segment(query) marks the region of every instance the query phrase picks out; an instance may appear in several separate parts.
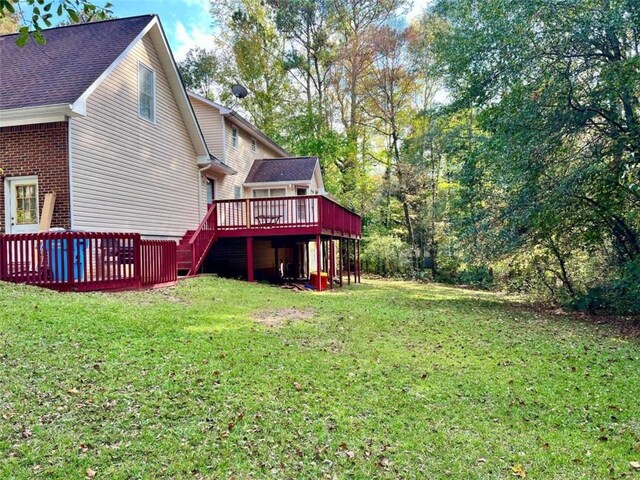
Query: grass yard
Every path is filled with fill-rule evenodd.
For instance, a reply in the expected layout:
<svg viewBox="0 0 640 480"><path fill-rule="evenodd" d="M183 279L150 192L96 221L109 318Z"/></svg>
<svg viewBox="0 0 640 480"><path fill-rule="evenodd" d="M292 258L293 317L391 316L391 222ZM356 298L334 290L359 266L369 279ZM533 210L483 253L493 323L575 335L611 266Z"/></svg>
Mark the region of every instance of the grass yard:
<svg viewBox="0 0 640 480"><path fill-rule="evenodd" d="M438 286L376 281L329 294L301 293L209 277L182 282L177 288L120 294L60 294L19 286L0 284L0 479L65 478L236 478L312 479L323 478L533 478L572 479L639 478L640 456L640 340L622 335L618 328L527 311L503 296Z"/></svg>

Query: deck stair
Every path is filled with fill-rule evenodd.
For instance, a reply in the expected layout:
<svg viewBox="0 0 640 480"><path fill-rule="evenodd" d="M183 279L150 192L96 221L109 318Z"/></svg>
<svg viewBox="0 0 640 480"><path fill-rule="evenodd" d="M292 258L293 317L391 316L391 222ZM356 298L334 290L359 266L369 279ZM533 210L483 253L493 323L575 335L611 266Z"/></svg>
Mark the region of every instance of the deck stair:
<svg viewBox="0 0 640 480"><path fill-rule="evenodd" d="M186 276L191 276L196 275L199 270L216 238L216 227L215 223L216 219L216 205L212 204L209 208L205 216L197 230L188 230L179 243L177 249L177 269L179 273L186 272Z"/></svg>

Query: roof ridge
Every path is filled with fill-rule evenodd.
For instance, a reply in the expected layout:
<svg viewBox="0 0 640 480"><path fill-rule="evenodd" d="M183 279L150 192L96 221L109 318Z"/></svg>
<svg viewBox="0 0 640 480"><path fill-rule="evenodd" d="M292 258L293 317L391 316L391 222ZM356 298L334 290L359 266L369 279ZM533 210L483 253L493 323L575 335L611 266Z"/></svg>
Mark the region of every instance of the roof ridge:
<svg viewBox="0 0 640 480"><path fill-rule="evenodd" d="M151 21L151 19L159 15L152 13L150 14L144 14L127 17L116 18L112 18L103 20L88 22L84 22L67 25L61 25L47 28L40 31L44 32L48 32L54 30L58 30L67 28L76 27L88 26L110 22L121 21L141 18L145 17L149 17ZM0 38L8 37L16 35L19 35L19 31L14 33L4 34L0 34ZM36 30L30 30L29 33L32 33Z"/></svg>

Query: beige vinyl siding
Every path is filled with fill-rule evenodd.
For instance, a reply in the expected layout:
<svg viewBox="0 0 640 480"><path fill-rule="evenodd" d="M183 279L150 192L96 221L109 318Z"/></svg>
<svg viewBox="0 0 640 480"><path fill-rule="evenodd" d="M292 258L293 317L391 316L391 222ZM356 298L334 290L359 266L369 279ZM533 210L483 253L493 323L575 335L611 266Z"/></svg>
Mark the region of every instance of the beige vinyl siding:
<svg viewBox="0 0 640 480"><path fill-rule="evenodd" d="M319 163L318 163L314 172L314 174L311 180L310 185L309 194L315 194L319 193L319 184L318 179L321 178L321 172L320 168Z"/></svg>
<svg viewBox="0 0 640 480"><path fill-rule="evenodd" d="M73 228L95 231L136 231L146 236L181 237L186 231L197 227L206 202L206 189L201 183L194 149L151 40L146 35L130 52L127 56L87 99L87 117L71 119L71 146L73 205ZM138 61L155 70L156 94L155 125L138 117Z"/></svg>
<svg viewBox="0 0 640 480"><path fill-rule="evenodd" d="M224 148L222 136L222 130L223 118L217 109L198 100L192 97L188 97L192 106L210 153L220 160L224 161Z"/></svg>
<svg viewBox="0 0 640 480"><path fill-rule="evenodd" d="M235 187L242 187L255 159L260 158L278 158L284 156L257 136L255 136L234 124L232 120L223 116L218 108L201 101L193 97L189 97L210 152L219 159L238 172L236 175L212 175L215 182L217 200L235 199ZM234 125L238 131L238 147L234 148L232 142L232 129ZM243 197L251 197L250 189L243 189ZM256 151L252 151L252 138L256 139ZM288 188L287 195L292 194L292 190Z"/></svg>

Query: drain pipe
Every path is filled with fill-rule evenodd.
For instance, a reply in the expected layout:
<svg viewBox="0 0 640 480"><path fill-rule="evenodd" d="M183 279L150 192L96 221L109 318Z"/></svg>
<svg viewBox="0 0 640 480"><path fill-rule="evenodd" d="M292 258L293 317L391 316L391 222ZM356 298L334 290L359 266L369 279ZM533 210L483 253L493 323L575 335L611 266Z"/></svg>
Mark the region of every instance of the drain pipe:
<svg viewBox="0 0 640 480"><path fill-rule="evenodd" d="M201 192L203 180L205 178L207 178L203 176L204 171L208 170L211 166L207 166L199 169L199 174L200 178L198 180L198 202L199 218L199 222L197 223L200 223L204 217L202 213L202 198Z"/></svg>

